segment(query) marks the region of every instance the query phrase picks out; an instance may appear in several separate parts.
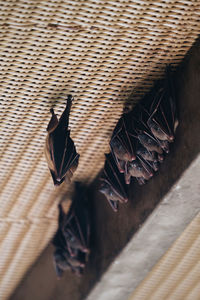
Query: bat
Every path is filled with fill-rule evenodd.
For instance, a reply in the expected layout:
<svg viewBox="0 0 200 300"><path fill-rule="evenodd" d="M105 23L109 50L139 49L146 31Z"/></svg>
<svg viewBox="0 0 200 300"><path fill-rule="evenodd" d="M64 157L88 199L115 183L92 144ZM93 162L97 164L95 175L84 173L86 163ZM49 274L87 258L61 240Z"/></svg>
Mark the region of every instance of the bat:
<svg viewBox="0 0 200 300"><path fill-rule="evenodd" d="M100 192L104 194L112 208L115 212L118 210L118 202L125 203L128 201L128 196L125 181L124 176L119 170L116 164L115 158L114 157L112 153L110 153L105 155L106 159L102 176L101 175L101 180L102 182L100 188Z"/></svg>
<svg viewBox="0 0 200 300"><path fill-rule="evenodd" d="M110 144L111 151L121 173L124 173L127 163L135 159L136 157L135 152L133 146L132 138L129 134L128 129L127 127L129 122L126 121L128 121L127 114L126 119L123 115L120 119L114 131L111 139ZM122 163L122 161L124 162L126 163Z"/></svg>
<svg viewBox="0 0 200 300"><path fill-rule="evenodd" d="M80 183L76 182L75 185L75 192L72 198L71 206L65 204L65 202L60 203L58 207L59 209L58 229L55 235L52 243L55 247L55 250L53 256L54 263L57 276L60 278L65 270L70 270L78 275L82 274L88 258L90 250L89 251L90 235L90 223L88 207L87 208L86 192L85 188Z"/></svg>
<svg viewBox="0 0 200 300"><path fill-rule="evenodd" d="M177 111L176 106L176 100L174 82L170 64L166 68L165 75L166 73L165 79L157 83L154 88L156 91L153 96L151 95L152 100L150 104L148 100L144 106L144 110L145 108L148 115L147 124L155 137L160 141L166 141L169 143L174 141L174 137L176 129L178 125ZM163 149L168 149L167 145L163 145Z"/></svg>
<svg viewBox="0 0 200 300"><path fill-rule="evenodd" d="M159 170L159 164L163 162L166 153L169 153L170 147L170 143L174 141L175 133L178 123L174 82L171 67L167 65L164 79L157 81L151 91L143 97L143 99L136 105L132 111L123 114L119 120L113 132L110 142L110 154L106 155L106 158L100 190L106 197L114 210L117 211L118 206L118 202L127 202L127 195L125 187L130 183L132 177L136 178L139 184L141 185L151 178L155 172Z"/></svg>
<svg viewBox="0 0 200 300"><path fill-rule="evenodd" d="M65 180L68 182L70 182L74 172L77 168L80 155L76 152L76 148L73 141L70 136L70 131L68 128L69 121L69 117L72 101L73 99L71 95L68 95L66 107L59 120L54 112L53 107L50 111L52 115L49 123L47 127L47 132L48 132L46 140L45 149L45 153L48 165L54 184L55 185L59 185Z"/></svg>
<svg viewBox="0 0 200 300"><path fill-rule="evenodd" d="M147 115L146 111L143 106L139 103L135 108L132 113L132 130L130 134L137 138L136 143L135 141L137 150L136 151L138 150L139 145L141 145L145 148L150 152L157 152L157 153L162 155L163 151L160 144L158 140L152 133L147 123ZM139 144L138 142L139 139Z"/></svg>
<svg viewBox="0 0 200 300"><path fill-rule="evenodd" d="M141 159L137 158L137 159L133 161L128 164L128 174L129 174L134 177L142 177L147 180L149 180L153 175L153 174L147 163Z"/></svg>

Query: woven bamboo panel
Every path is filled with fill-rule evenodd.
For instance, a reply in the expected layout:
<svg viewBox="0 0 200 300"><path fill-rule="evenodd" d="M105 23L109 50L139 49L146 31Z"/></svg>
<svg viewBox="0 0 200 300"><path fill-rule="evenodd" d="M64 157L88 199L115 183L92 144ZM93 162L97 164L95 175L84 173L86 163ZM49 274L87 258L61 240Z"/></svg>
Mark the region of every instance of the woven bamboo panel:
<svg viewBox="0 0 200 300"><path fill-rule="evenodd" d="M152 1L148 0L120 1L77 0L69 1L47 0L49 1L21 0L6 1L0 0L1 53L0 58L1 77L0 82L0 113L1 117L0 128L0 170L1 174L0 189L1 193L0 210L0 299L7 299L22 277L50 240L56 228L57 211L56 207L61 195L65 193L66 187L54 188L43 153L46 129L50 117L49 108L54 107L59 116L64 108L67 95L71 93L74 97L70 120L71 133L81 157L74 179L91 182L102 168L104 161L104 154L108 149L109 137L123 109L123 105L132 94L131 102L137 102L141 95L148 90L154 80L162 75L167 63L178 64L182 59L199 34L200 1Z"/></svg>
<svg viewBox="0 0 200 300"><path fill-rule="evenodd" d="M200 214L198 214L177 240L161 259L138 287L132 295L129 300L170 300L200 300L200 224Z"/></svg>

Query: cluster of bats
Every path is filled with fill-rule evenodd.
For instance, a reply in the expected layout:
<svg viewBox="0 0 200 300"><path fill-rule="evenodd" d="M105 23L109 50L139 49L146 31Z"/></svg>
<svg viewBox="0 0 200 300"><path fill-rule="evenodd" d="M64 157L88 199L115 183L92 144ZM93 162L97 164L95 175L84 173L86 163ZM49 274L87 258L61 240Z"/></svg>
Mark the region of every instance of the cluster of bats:
<svg viewBox="0 0 200 300"><path fill-rule="evenodd" d="M82 274L89 255L89 242L90 232L89 211L87 207L87 203L85 187L78 182L75 182L75 192L72 197L72 203L62 202L59 205L59 210L58 229L55 235L53 240L53 244L55 247L55 251L53 255L56 273L60 278L65 270L70 270L78 275Z"/></svg>
<svg viewBox="0 0 200 300"><path fill-rule="evenodd" d="M169 144L174 141L174 136L178 123L176 105L176 100L173 79L170 66L166 67L166 75L164 79L156 83L153 89L135 106L133 110L123 114L119 120L113 132L110 142L110 153L106 154L106 158L103 172L101 178L101 183L100 190L106 197L114 211L118 210L119 202L124 203L128 201L128 186L131 182L131 178L136 178L139 184L143 184L153 176L154 172L157 171L165 156L169 151ZM62 201L59 205L59 212L58 229L53 240L55 251L53 255L57 276L61 277L63 273L66 269L70 269L77 274L82 274L83 270L88 259L89 251L90 229L90 220L87 205L85 188L79 183L75 183L75 192L71 199L70 205ZM76 148L72 139L68 128L70 111L73 99L70 94L67 99L66 107L59 121L52 108L50 111L52 115L49 123L47 129L48 134L46 140L45 153L51 175L55 186L65 182L70 182L74 172L77 168L80 155L76 152Z"/></svg>
<svg viewBox="0 0 200 300"><path fill-rule="evenodd" d="M131 183L131 178L135 178L141 186L152 177L154 173L158 170L159 164L163 162L166 153L169 153L169 144L174 141L175 133L178 123L176 104L176 99L173 79L170 66L166 67L166 75L164 79L157 82L151 91L136 105L132 111L122 115L115 128L110 141L110 153L106 155L106 159L103 174L101 178L102 184L100 190L106 197L114 211L117 211L119 202L124 203L128 201L127 185Z"/></svg>

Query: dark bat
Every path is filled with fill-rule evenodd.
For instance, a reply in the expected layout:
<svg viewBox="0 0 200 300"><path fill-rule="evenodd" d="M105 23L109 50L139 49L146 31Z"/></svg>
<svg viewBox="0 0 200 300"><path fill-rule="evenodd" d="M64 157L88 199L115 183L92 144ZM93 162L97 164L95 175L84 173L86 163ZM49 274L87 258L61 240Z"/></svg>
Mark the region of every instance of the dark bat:
<svg viewBox="0 0 200 300"><path fill-rule="evenodd" d="M150 151L144 147L140 144L137 148L136 152L137 156L140 156L144 158L145 160L150 161L157 161L156 155L155 151Z"/></svg>
<svg viewBox="0 0 200 300"><path fill-rule="evenodd" d="M101 192L105 195L113 210L116 211L118 210L118 202L125 203L128 201L128 196L125 182L124 175L120 173L113 155L114 154L110 153L105 155L106 157L105 165L104 166L104 170L101 179L102 183L100 188L100 192Z"/></svg>
<svg viewBox="0 0 200 300"><path fill-rule="evenodd" d="M59 212L58 229L53 240L53 244L56 249L53 256L56 272L58 277L61 277L64 271L68 269L74 272L78 275L82 274L84 268L89 256L90 228L89 214L85 197L85 189L80 183L76 183L75 186L76 187L71 206L66 209L65 202L59 203Z"/></svg>
<svg viewBox="0 0 200 300"><path fill-rule="evenodd" d="M155 86L155 90L151 105L147 108L149 116L147 122L150 129L153 134L158 140L163 141L173 142L176 129L178 125L177 111L176 106L176 101L174 83L171 67L167 65L166 72L166 76L164 80L160 82ZM164 151L167 147L163 146Z"/></svg>
<svg viewBox="0 0 200 300"><path fill-rule="evenodd" d="M132 135L138 139L140 143L138 145L138 141L135 142L136 144L135 148L137 149L136 153L140 144L150 152L156 152L162 155L163 151L160 144L158 139L153 135L147 123L148 119L147 118L147 113L143 106L139 103L135 108L132 113L132 132L129 134Z"/></svg>
<svg viewBox="0 0 200 300"><path fill-rule="evenodd" d="M78 165L79 155L76 151L76 148L73 141L70 136L70 130L68 130L69 118L70 111L73 97L69 94L67 101L66 107L59 121L55 114L53 109L51 109L52 116L47 128L48 134L46 140L45 154L52 177L55 185L60 185L65 179L70 182L72 176L76 169Z"/></svg>
<svg viewBox="0 0 200 300"><path fill-rule="evenodd" d="M129 124L128 118L123 115L120 119L113 133L110 143L110 147L119 170L122 173L126 172L125 171L126 166L127 162L134 160L136 156L133 145L133 137L129 135L129 129L127 125L127 123ZM124 162L126 163L122 163L122 161Z"/></svg>
<svg viewBox="0 0 200 300"><path fill-rule="evenodd" d="M153 173L150 167L143 159L138 156L138 158L137 159L133 161L128 163L128 170L127 174L128 174L130 178L130 176L138 178L144 178L145 180L149 180L153 175ZM126 182L128 181L127 179ZM129 180L130 182L130 179Z"/></svg>

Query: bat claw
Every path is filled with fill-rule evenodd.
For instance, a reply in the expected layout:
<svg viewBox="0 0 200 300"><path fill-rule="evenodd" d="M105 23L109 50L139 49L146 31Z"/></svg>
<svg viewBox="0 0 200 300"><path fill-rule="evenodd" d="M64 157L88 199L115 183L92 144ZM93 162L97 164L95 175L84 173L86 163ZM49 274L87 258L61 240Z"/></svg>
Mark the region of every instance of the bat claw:
<svg viewBox="0 0 200 300"><path fill-rule="evenodd" d="M51 107L50 112L53 116L54 112L54 109L52 108Z"/></svg>

